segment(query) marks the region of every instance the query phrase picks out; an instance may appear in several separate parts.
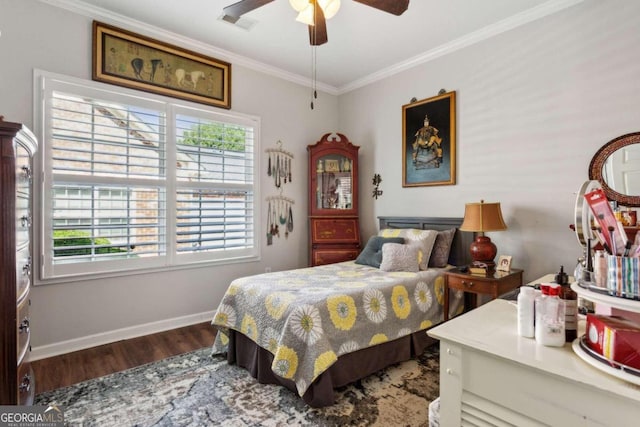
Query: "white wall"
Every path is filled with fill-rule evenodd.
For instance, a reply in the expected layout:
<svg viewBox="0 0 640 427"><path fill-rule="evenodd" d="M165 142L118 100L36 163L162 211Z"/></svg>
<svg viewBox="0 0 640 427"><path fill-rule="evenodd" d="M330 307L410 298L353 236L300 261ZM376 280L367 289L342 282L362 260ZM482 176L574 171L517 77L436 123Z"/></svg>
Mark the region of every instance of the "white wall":
<svg viewBox="0 0 640 427"><path fill-rule="evenodd" d="M32 297L33 346L44 348L72 339L71 344L103 339L140 330L149 323L209 312L216 307L230 280L242 275L262 272L267 265L276 270L306 265L307 252L306 211L306 144L315 143L323 133L338 129L360 148L361 213L363 241L376 230L377 215L463 216L465 201L501 201L509 231L489 234L501 253L513 255L515 266L524 268L527 281L557 270L561 264L571 272L581 251L571 229L576 191L588 176L588 164L596 149L614 137L639 130L640 76L640 32L636 17L640 15L640 2L625 0L588 0L576 6L336 98L323 93L313 112L308 110L309 89L236 65L233 69L233 110L262 118L262 144L265 149L280 139L295 156L294 180L285 193L296 200L294 214L297 230L287 239L276 240L273 246L263 248L262 262L35 287ZM91 19L34 1L0 0L0 111L7 119L32 125L32 72L33 68L90 79ZM442 88L457 91L458 183L452 186L402 188L401 149L402 106L413 97L422 99L433 96ZM376 201L371 196L373 172L381 173L383 196ZM261 194L265 196L274 188L265 180Z"/></svg>
<svg viewBox="0 0 640 427"><path fill-rule="evenodd" d="M337 97L321 92L312 112L309 107L310 89L245 67L232 65L232 111L261 117L262 171L261 198L278 194L272 181L266 179L266 157L263 149L276 146L276 141L281 140L284 148L294 154L293 181L284 187L284 195L294 199L294 230L287 239L275 237L273 246L266 246L266 238L262 238L262 261L224 266L175 271L51 285L36 286L32 293L32 342L35 357L147 332L160 328L170 328L181 322L205 321L218 304L229 283L237 277L264 272L267 266L275 271L307 265L307 145L317 142L324 133L337 130ZM22 122L33 128L33 68L86 79L91 79L92 19L36 1L0 0L0 113L8 121ZM225 60L229 59L202 50L200 45L199 52ZM264 207L259 226L265 224L267 212ZM158 39L157 34L146 34Z"/></svg>
<svg viewBox="0 0 640 427"><path fill-rule="evenodd" d="M340 129L353 141L362 145L360 166L362 234L364 239L376 231L376 215L463 216L465 202L500 201L508 230L488 234L498 247L498 254L513 255L513 266L524 268L527 281L558 270L561 264L571 274L582 251L569 227L574 221L575 194L588 176L589 161L599 147L617 136L640 130L640 26L637 19L640 14L640 2L625 0L588 0L576 6L450 54L339 97ZM457 185L447 186L402 188L402 106L415 96L418 100L435 96L441 88L457 92ZM381 173L383 195L377 201L371 197L373 173Z"/></svg>

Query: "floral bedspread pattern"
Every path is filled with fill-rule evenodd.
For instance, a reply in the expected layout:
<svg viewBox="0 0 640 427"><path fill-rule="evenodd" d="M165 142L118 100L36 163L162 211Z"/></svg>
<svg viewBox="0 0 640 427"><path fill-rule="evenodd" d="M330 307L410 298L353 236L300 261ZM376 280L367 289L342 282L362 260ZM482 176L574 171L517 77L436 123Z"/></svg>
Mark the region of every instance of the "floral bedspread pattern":
<svg viewBox="0 0 640 427"><path fill-rule="evenodd" d="M341 263L251 276L234 280L230 285L212 321L219 330L213 346L213 354L226 353L229 340L228 328L239 331L274 355L272 369L277 375L295 381L298 393L301 397L312 382L333 364L341 355L398 338L429 327L443 320L444 279L440 268L415 273L403 272L386 272L350 261ZM452 292L453 313L460 305L461 295Z"/></svg>

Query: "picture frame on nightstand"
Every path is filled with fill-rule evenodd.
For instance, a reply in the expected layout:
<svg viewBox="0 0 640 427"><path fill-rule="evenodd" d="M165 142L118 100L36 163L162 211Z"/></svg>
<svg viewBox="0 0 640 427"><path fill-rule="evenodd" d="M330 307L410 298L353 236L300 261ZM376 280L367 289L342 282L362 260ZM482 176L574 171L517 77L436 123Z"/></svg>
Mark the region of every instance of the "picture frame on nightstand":
<svg viewBox="0 0 640 427"><path fill-rule="evenodd" d="M501 255L498 262L496 266L496 270L499 271L509 272L511 270L512 256L505 255Z"/></svg>

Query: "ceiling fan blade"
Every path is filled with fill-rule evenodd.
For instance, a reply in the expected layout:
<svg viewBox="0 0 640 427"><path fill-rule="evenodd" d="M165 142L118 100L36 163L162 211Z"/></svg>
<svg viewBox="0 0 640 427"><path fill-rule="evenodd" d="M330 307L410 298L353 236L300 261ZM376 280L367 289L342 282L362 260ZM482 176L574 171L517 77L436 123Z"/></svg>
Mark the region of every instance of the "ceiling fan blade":
<svg viewBox="0 0 640 427"><path fill-rule="evenodd" d="M353 0L355 1L368 6L390 13L398 16L404 13L408 8L409 0Z"/></svg>
<svg viewBox="0 0 640 427"><path fill-rule="evenodd" d="M317 0L312 0L314 7L314 19L315 25L308 25L309 32L310 44L313 46L318 46L327 43L328 39L326 26L326 22L322 8L318 4Z"/></svg>
<svg viewBox="0 0 640 427"><path fill-rule="evenodd" d="M260 7L269 3L274 0L241 0L224 8L223 11L224 14L223 19L228 22L235 23L240 17L242 15Z"/></svg>

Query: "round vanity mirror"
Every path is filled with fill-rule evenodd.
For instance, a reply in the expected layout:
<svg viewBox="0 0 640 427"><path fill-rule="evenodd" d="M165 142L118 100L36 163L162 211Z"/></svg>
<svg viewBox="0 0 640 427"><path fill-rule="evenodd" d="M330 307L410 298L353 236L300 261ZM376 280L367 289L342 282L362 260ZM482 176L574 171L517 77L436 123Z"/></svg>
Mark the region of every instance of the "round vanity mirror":
<svg viewBox="0 0 640 427"><path fill-rule="evenodd" d="M592 217L591 211L589 206L585 199L584 195L598 188L602 188L600 183L595 180L590 180L585 182L584 182L577 194L575 206L575 230L578 241L583 247L587 247L587 240L593 240L594 236L591 229Z"/></svg>
<svg viewBox="0 0 640 427"><path fill-rule="evenodd" d="M592 158L589 168L589 178L600 183L610 201L615 201L622 206L640 206L640 132L623 135L616 138L601 147Z"/></svg>

